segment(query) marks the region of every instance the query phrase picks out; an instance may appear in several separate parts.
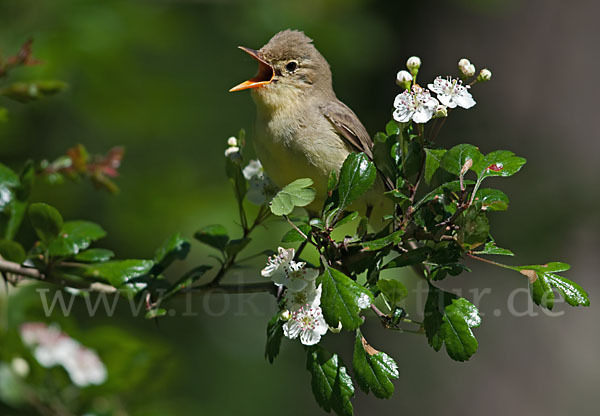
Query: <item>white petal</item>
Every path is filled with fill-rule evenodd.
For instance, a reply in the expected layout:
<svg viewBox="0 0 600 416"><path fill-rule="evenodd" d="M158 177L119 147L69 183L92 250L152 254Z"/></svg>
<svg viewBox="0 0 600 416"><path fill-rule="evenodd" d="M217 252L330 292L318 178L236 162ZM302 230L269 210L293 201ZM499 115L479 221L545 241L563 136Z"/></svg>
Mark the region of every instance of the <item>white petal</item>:
<svg viewBox="0 0 600 416"><path fill-rule="evenodd" d="M297 338L300 333L302 329L300 323L293 319L290 319L290 320L285 323L284 323L283 327L284 335L290 339L294 339Z"/></svg>
<svg viewBox="0 0 600 416"><path fill-rule="evenodd" d="M413 121L417 123L425 123L431 119L433 115L433 112L422 106L417 109L417 110L413 116Z"/></svg>
<svg viewBox="0 0 600 416"><path fill-rule="evenodd" d="M283 283L287 288L289 291L293 292L297 292L302 290L307 286L308 282L302 279L294 278L290 278L292 279L286 279L284 283Z"/></svg>
<svg viewBox="0 0 600 416"><path fill-rule="evenodd" d="M456 107L456 103L452 101L452 97L449 95L442 94L438 94L437 99L444 105L450 108L454 108Z"/></svg>
<svg viewBox="0 0 600 416"><path fill-rule="evenodd" d="M301 343L304 345L308 345L308 346L317 344L320 340L321 336L318 332L309 330L305 330L300 336Z"/></svg>
<svg viewBox="0 0 600 416"><path fill-rule="evenodd" d="M319 275L319 271L318 269L308 268L309 269L305 269L305 272L303 276L304 280L310 281L314 281Z"/></svg>
<svg viewBox="0 0 600 416"><path fill-rule="evenodd" d="M393 117L395 121L403 123L409 122L413 113L413 112L409 111L406 109L396 109L393 113Z"/></svg>
<svg viewBox="0 0 600 416"><path fill-rule="evenodd" d="M463 93L463 94L457 97L455 97L454 101L461 107L465 109L468 109L474 106L476 103L475 101L469 93Z"/></svg>
<svg viewBox="0 0 600 416"><path fill-rule="evenodd" d="M360 309L365 309L370 307L371 305L371 300L369 296L367 294L363 293L359 296L357 303Z"/></svg>

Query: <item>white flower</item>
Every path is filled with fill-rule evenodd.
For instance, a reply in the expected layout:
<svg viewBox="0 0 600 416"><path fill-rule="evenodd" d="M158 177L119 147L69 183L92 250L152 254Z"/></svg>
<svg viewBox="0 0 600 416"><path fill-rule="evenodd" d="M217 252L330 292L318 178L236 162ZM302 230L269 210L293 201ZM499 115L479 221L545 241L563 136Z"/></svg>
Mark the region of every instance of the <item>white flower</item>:
<svg viewBox="0 0 600 416"><path fill-rule="evenodd" d="M238 145L238 143L237 138L232 136L232 137L229 138L227 142L228 146L233 147L237 147Z"/></svg>
<svg viewBox="0 0 600 416"><path fill-rule="evenodd" d="M485 68L481 70L479 75L477 79L479 81L488 81L491 79L492 75L491 71L489 69Z"/></svg>
<svg viewBox="0 0 600 416"><path fill-rule="evenodd" d="M419 57L415 56L412 56L407 60L406 65L410 72L414 74L416 72L417 72L421 65L421 61Z"/></svg>
<svg viewBox="0 0 600 416"><path fill-rule="evenodd" d="M235 146L233 147L229 147L224 151L225 156L233 160L241 160L240 148Z"/></svg>
<svg viewBox="0 0 600 416"><path fill-rule="evenodd" d="M316 307L320 306L320 302L322 290L322 285L316 286L314 280L309 282L304 289L294 292L287 290L285 294L286 306L289 310L293 311L297 310L306 305L312 307Z"/></svg>
<svg viewBox="0 0 600 416"><path fill-rule="evenodd" d="M360 309L366 309L370 307L371 305L371 299L367 294L363 293L358 297L357 304Z"/></svg>
<svg viewBox="0 0 600 416"><path fill-rule="evenodd" d="M442 104L450 108L454 108L457 106L467 109L473 107L476 103L468 91L469 86L463 86L461 80L449 78L445 79L438 76L434 81L433 84L429 84L428 87L437 94L437 97Z"/></svg>
<svg viewBox="0 0 600 416"><path fill-rule="evenodd" d="M266 200L271 198L277 191L277 188L267 175L265 173L260 161L256 160L251 160L247 166L243 170L243 175L249 182L249 188L246 195L247 199L254 204L259 205L264 204Z"/></svg>
<svg viewBox="0 0 600 416"><path fill-rule="evenodd" d="M262 277L270 277L273 282L277 285L282 285L286 287L288 291L295 292L303 290L308 284L308 282L313 281L318 277L319 271L316 269L306 268L306 262L296 262L293 260L295 252L294 248L286 249L279 247L278 254L269 258L267 265L261 272Z"/></svg>
<svg viewBox="0 0 600 416"><path fill-rule="evenodd" d="M396 82L397 85L403 88L408 89L413 79L412 75L407 71L403 70L402 70L397 73Z"/></svg>
<svg viewBox="0 0 600 416"><path fill-rule="evenodd" d="M66 370L73 383L81 388L90 385L98 385L104 383L107 377L107 370L95 351L87 348L55 327L40 323L26 323L20 327L22 341L33 350L33 355L42 366L47 368L60 365Z"/></svg>
<svg viewBox="0 0 600 416"><path fill-rule="evenodd" d="M328 327L323 317L321 307L312 307L309 305L305 305L296 311L292 312L291 319L284 324L283 327L284 335L290 339L294 339L300 336L301 343L305 345L313 345L319 342L321 338L327 331Z"/></svg>
<svg viewBox="0 0 600 416"><path fill-rule="evenodd" d="M393 118L399 122L409 122L411 119L417 123L425 123L431 119L439 103L435 98L431 97L430 92L426 89L424 89L417 85L414 85L411 91L407 90L396 96L394 103L395 109L393 113Z"/></svg>

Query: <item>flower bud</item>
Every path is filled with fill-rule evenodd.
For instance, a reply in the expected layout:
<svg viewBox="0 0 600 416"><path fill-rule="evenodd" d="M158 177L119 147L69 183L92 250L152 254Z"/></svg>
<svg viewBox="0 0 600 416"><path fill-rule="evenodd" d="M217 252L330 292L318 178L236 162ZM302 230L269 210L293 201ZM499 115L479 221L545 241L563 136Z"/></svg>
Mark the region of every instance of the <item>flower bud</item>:
<svg viewBox="0 0 600 416"><path fill-rule="evenodd" d="M485 68L481 70L477 78L477 81L483 82L488 81L491 79L492 75L491 71L489 69Z"/></svg>
<svg viewBox="0 0 600 416"><path fill-rule="evenodd" d="M228 147L225 151L225 156L233 161L241 161L241 159L240 148L236 146L231 146L233 147Z"/></svg>
<svg viewBox="0 0 600 416"><path fill-rule="evenodd" d="M465 72L465 74L467 77L471 77L475 75L476 71L476 69L474 65L472 63L471 66L470 64Z"/></svg>
<svg viewBox="0 0 600 416"><path fill-rule="evenodd" d="M434 115L434 118L443 118L448 116L448 111L446 106L442 105L438 105L436 108Z"/></svg>
<svg viewBox="0 0 600 416"><path fill-rule="evenodd" d="M413 56L407 59L406 65L410 72L414 75L417 73L421 65L421 60L418 56Z"/></svg>
<svg viewBox="0 0 600 416"><path fill-rule="evenodd" d="M286 310L281 311L280 315L280 319L283 321L287 321L291 318L291 314L289 310L286 309Z"/></svg>
<svg viewBox="0 0 600 416"><path fill-rule="evenodd" d="M458 66L460 71L465 77L469 77L474 76L476 71L475 67L468 59L464 58L463 57L460 61L459 59Z"/></svg>
<svg viewBox="0 0 600 416"><path fill-rule="evenodd" d="M228 146L232 147L236 147L238 146L238 142L236 138L232 136L227 141Z"/></svg>
<svg viewBox="0 0 600 416"><path fill-rule="evenodd" d="M472 63L466 58L461 58L458 63L458 67L461 72L464 72L463 68L467 68Z"/></svg>
<svg viewBox="0 0 600 416"><path fill-rule="evenodd" d="M412 76L408 71L402 70L397 73L396 82L397 85L404 89L409 89L413 78Z"/></svg>

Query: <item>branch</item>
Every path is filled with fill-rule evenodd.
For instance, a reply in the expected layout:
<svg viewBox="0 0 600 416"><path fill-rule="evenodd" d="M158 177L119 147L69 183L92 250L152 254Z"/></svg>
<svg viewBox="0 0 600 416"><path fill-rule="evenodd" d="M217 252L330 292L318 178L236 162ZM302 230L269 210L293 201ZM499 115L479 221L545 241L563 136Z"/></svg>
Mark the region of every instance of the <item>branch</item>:
<svg viewBox="0 0 600 416"><path fill-rule="evenodd" d="M5 273L9 273L21 276L27 277L38 280L45 280L45 276L38 269L24 266L20 264L13 262L5 260L0 257L0 272Z"/></svg>

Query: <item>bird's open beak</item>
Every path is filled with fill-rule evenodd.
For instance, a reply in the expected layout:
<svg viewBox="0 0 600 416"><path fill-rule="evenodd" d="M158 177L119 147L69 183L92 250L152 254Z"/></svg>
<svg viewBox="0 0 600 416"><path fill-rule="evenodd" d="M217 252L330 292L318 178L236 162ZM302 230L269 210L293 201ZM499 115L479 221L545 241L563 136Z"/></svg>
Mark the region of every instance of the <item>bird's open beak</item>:
<svg viewBox="0 0 600 416"><path fill-rule="evenodd" d="M245 47L239 46L239 48L247 53L257 61L259 64L257 75L252 78L237 85L229 90L229 92L239 91L247 89L260 87L271 83L274 77L274 71L273 67L260 56L258 51Z"/></svg>

